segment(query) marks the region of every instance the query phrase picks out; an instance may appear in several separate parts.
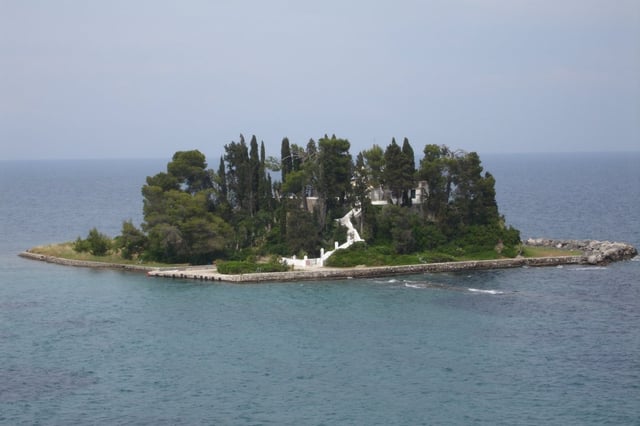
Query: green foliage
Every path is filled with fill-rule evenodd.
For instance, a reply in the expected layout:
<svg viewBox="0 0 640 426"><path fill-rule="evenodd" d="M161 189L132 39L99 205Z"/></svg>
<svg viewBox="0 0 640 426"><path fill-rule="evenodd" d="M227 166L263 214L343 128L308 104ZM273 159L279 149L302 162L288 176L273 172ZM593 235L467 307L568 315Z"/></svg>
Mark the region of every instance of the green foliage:
<svg viewBox="0 0 640 426"><path fill-rule="evenodd" d="M318 255L320 248L320 234L315 220L313 214L303 210L293 208L288 210L286 216L286 226L285 243L288 249L289 253L299 253L303 252L312 255Z"/></svg>
<svg viewBox="0 0 640 426"><path fill-rule="evenodd" d="M89 243L86 239L82 239L81 237L77 237L72 246L73 250L79 253L82 253L89 252L90 248Z"/></svg>
<svg viewBox="0 0 640 426"><path fill-rule="evenodd" d="M220 217L210 211L210 189L203 189L194 193L189 192L189 187L185 191L174 189L165 190L160 186L144 185L142 192L145 198L143 208L145 220L142 227L148 235L144 257L153 260L169 263L208 263L214 257L224 251L232 233L230 226ZM152 177L148 182L155 182Z"/></svg>
<svg viewBox="0 0 640 426"><path fill-rule="evenodd" d="M362 151L365 165L365 171L370 181L372 187L377 188L383 183L383 171L385 168L385 161L383 149L375 143L370 149Z"/></svg>
<svg viewBox="0 0 640 426"><path fill-rule="evenodd" d="M190 151L180 151L175 153L172 160L167 166L168 174L176 178L186 192L193 194L206 189L211 188L212 184L209 174L207 172L207 165L204 154L197 150Z"/></svg>
<svg viewBox="0 0 640 426"><path fill-rule="evenodd" d="M110 251L112 244L111 238L99 232L95 227L89 231L87 238L83 240L79 236L73 245L73 249L77 252L88 252L92 255L97 256L104 256Z"/></svg>
<svg viewBox="0 0 640 426"><path fill-rule="evenodd" d="M148 238L142 231L135 227L131 221L124 221L122 226L121 235L116 238L116 246L120 249L122 257L129 260L135 256L139 256L143 254L148 245Z"/></svg>
<svg viewBox="0 0 640 426"><path fill-rule="evenodd" d="M258 263L250 261L220 261L216 262L217 271L223 274L238 274L255 273L278 272L284 272L289 270L289 267L276 261L273 260L268 263Z"/></svg>
<svg viewBox="0 0 640 426"><path fill-rule="evenodd" d="M249 256L276 254L282 255L305 254L318 257L320 248L346 241L346 230L334 221L356 206L362 209L361 215L353 220L355 227L370 245L355 245L353 249L337 252L330 259L330 264L338 265L415 263L467 258L478 256L495 257L516 256L520 242L519 231L505 226L495 201L495 178L483 170L478 154L452 150L445 146L427 145L417 173L413 149L405 137L401 148L394 139L384 152L378 145L359 153L353 164L349 140L325 136L316 143L312 138L303 148L283 138L279 161L266 155L264 146L254 135L248 145L240 134L240 141L226 144L217 171L207 169L206 157L197 150L175 152L165 171L149 177L142 189L144 222L139 230L129 221L124 223L115 245L124 259L136 258L171 263L209 263L214 259L245 259ZM105 254L110 248L110 240L94 229L86 239L79 238L74 244L74 250ZM372 205L370 195L373 188L391 193L396 205ZM418 179L426 182L422 200L412 204L411 195ZM282 171L282 182L272 183L267 169Z"/></svg>
<svg viewBox="0 0 640 426"><path fill-rule="evenodd" d="M397 254L390 246L369 246L363 242L359 242L346 249L337 250L333 255L328 258L325 264L331 267L381 266L402 265L425 263L446 262L458 260L457 258L449 254L433 251L420 252L409 254Z"/></svg>
<svg viewBox="0 0 640 426"><path fill-rule="evenodd" d="M334 134L331 138L325 137L319 140L318 145L318 163L317 186L318 195L323 201L320 205L318 218L320 226L324 229L327 224L327 218L333 218L336 209L343 207L352 189L351 183L352 171L352 158L349 152L350 144L348 140L344 139L337 139Z"/></svg>
<svg viewBox="0 0 640 426"><path fill-rule="evenodd" d="M336 250L326 261L324 265L332 267L352 267L361 265L370 266L380 266L388 264L392 254L386 247L369 247L365 242L358 242L345 249Z"/></svg>

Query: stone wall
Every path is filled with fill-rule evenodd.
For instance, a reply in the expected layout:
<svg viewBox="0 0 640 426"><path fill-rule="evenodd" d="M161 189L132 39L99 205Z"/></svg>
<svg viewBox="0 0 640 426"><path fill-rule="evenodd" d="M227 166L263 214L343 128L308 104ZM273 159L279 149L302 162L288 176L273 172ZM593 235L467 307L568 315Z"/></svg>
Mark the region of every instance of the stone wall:
<svg viewBox="0 0 640 426"><path fill-rule="evenodd" d="M533 267L586 264L595 265L630 259L638 254L637 249L627 243L587 240L562 240L541 238L528 240L525 245L551 247L569 250L581 250L583 255L528 258L520 257L509 259L450 262L394 266L341 268L317 268L284 272L229 275L221 274L212 266L196 266L176 268L159 268L137 265L129 265L65 259L28 252L19 253L21 257L69 266L114 269L139 272L146 272L150 276L170 278L178 278L208 281L223 281L237 283L279 282L309 280L322 280L377 277L410 274L498 269L529 266Z"/></svg>
<svg viewBox="0 0 640 426"><path fill-rule="evenodd" d="M133 265L102 262L67 259L24 251L18 254L20 257L52 263L66 266L81 267L87 267L97 269L117 269L138 272L146 272L158 269L157 268L139 265Z"/></svg>

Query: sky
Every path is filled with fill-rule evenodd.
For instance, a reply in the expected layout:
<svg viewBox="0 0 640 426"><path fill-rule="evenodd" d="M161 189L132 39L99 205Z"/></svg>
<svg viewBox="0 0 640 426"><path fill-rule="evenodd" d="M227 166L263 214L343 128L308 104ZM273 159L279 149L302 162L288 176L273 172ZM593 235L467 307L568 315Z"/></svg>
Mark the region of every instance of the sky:
<svg viewBox="0 0 640 426"><path fill-rule="evenodd" d="M292 0L135 0L0 0L0 159L168 158L180 150L200 149L215 166L227 143L254 135L265 144L267 155L279 156L283 136L301 146L330 134L350 140L352 155L375 144L386 147L394 136L399 142L406 136L417 153L430 143L481 153L639 151L640 147L640 0L330 0L316 1Z"/></svg>

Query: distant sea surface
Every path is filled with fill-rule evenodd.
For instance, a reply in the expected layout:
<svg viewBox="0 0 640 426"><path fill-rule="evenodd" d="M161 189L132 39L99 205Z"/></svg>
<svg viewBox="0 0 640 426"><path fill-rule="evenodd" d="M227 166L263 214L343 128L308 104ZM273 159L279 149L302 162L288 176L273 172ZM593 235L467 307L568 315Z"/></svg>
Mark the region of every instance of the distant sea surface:
<svg viewBox="0 0 640 426"><path fill-rule="evenodd" d="M453 274L427 274L365 280L234 285L147 278L141 274L64 267L20 259L16 253L36 245L73 240L93 227L116 236L124 219L142 222L140 189L146 177L164 170L168 160L0 162L0 424L279 425L496 425L563 425L640 424L640 262L636 259L603 267L528 268ZM485 169L495 176L498 204L508 223L521 230L522 236L626 241L640 248L640 153L481 155Z"/></svg>

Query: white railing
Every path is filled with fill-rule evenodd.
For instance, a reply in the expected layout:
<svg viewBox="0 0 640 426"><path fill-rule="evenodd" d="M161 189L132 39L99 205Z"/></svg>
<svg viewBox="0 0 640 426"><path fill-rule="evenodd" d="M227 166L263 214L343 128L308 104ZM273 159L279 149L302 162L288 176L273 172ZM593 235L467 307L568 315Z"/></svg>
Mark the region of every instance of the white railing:
<svg viewBox="0 0 640 426"><path fill-rule="evenodd" d="M359 234L351 222L351 217L358 217L361 213L361 209L356 209L354 208L341 218L336 220L342 225L347 228L347 241L340 245L336 240L334 250L325 252L324 248L321 248L321 253L319 258L309 258L305 255L302 259L298 259L295 255L289 258L282 257L281 261L287 265L292 266L295 268L303 268L323 267L326 260L338 249L345 249L349 247L353 244L360 241L364 241Z"/></svg>

